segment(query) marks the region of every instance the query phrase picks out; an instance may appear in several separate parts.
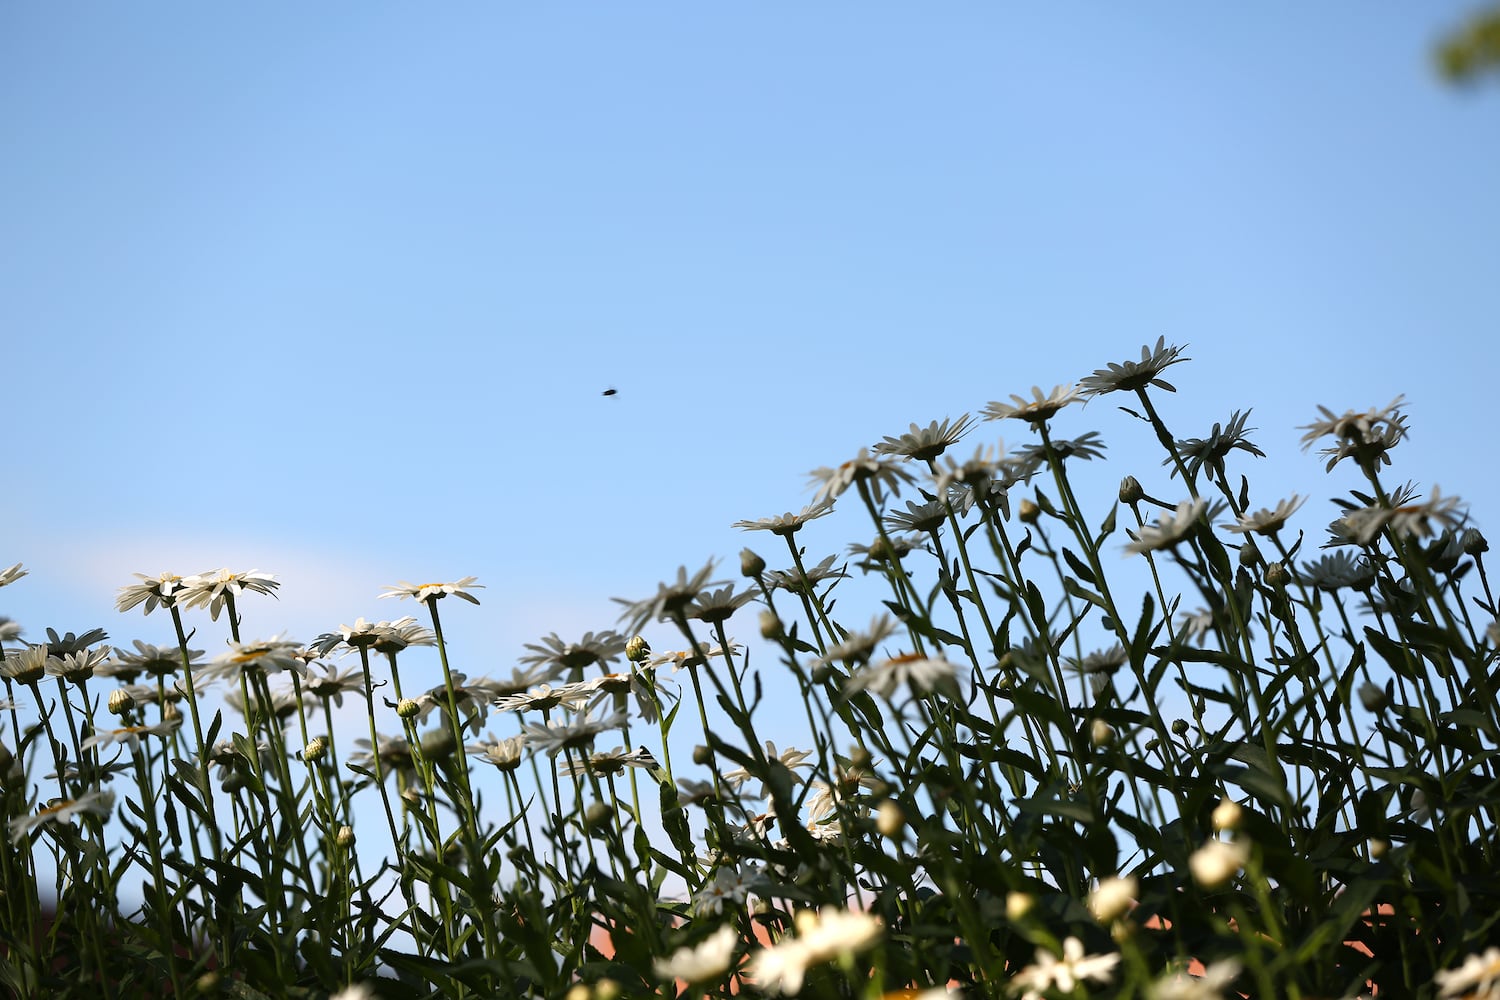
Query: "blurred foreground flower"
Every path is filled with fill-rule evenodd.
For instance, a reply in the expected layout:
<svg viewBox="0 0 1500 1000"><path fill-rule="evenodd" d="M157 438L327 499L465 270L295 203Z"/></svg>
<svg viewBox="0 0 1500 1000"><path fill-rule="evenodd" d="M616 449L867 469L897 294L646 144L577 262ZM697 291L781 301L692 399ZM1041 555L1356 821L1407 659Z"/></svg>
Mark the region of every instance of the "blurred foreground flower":
<svg viewBox="0 0 1500 1000"><path fill-rule="evenodd" d="M1107 983L1112 979L1114 970L1122 958L1118 953L1103 955L1086 955L1082 943L1078 938L1070 936L1063 941L1063 952L1060 958L1043 949L1036 951L1036 963L1021 970L1011 981L1011 986L1024 988L1023 999L1040 998L1043 991L1054 989L1064 993L1072 993L1077 986L1086 982Z"/></svg>
<svg viewBox="0 0 1500 1000"><path fill-rule="evenodd" d="M877 942L883 934L884 926L879 918L863 912L825 907L819 911L803 910L798 912L795 919L797 934L784 936L774 944L752 955L746 971L760 989L772 992L793 995L800 993L808 968L864 950Z"/></svg>
<svg viewBox="0 0 1500 1000"><path fill-rule="evenodd" d="M662 980L682 980L691 986L719 979L731 967L739 937L733 924L724 924L696 945L679 949L666 958L656 958L653 963L653 971Z"/></svg>

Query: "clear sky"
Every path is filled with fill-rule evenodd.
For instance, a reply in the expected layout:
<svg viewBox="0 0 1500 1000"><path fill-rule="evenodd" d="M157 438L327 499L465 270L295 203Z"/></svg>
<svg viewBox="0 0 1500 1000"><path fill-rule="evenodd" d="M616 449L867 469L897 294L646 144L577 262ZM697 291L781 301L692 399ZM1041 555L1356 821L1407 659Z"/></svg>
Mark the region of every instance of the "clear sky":
<svg viewBox="0 0 1500 1000"><path fill-rule="evenodd" d="M1406 393L1413 430L1393 474L1468 499L1480 527L1492 530L1500 483L1487 441L1495 381L1500 90L1455 91L1438 81L1429 52L1470 3L1377 4L371 3L9 3L0 8L0 319L7 419L0 566L22 560L32 574L0 595L27 635L104 626L117 644L170 639L168 620L115 613L113 595L133 574L255 568L280 576L283 599L246 605L246 636L309 639L344 622L420 611L374 598L388 583L480 577L482 608L444 606L462 670L508 673L524 642L615 626L614 596L642 598L677 570L719 555L733 578L741 545L777 542L729 526L807 504L806 473L907 428L1080 377L1162 338L1190 346L1163 415L1186 438L1248 406L1266 459L1245 461L1257 507L1298 492L1315 496L1293 522L1321 542L1333 494L1355 483L1297 447L1318 406L1366 409ZM1058 415L1058 434L1101 430L1111 449L1095 501L1102 512L1122 474L1177 500L1148 435L1102 400ZM813 562L872 533L852 509L804 533ZM1027 442L1024 425L985 423L965 441ZM224 633L205 622L199 643L214 654Z"/></svg>

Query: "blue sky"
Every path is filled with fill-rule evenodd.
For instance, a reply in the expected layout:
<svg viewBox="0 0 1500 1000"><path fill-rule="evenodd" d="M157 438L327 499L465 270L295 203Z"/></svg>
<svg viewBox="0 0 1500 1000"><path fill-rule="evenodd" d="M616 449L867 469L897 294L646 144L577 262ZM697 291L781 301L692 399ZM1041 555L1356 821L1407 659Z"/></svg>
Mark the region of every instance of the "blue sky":
<svg viewBox="0 0 1500 1000"><path fill-rule="evenodd" d="M1356 483L1297 448L1317 405L1365 409L1406 393L1414 430L1392 474L1469 500L1481 529L1500 500L1500 480L1483 444L1493 380L1500 93L1448 89L1431 69L1430 47L1470 4L474 4L81 4L6 4L0 13L0 318L9 420L0 566L20 560L32 571L0 604L28 633L106 627L116 643L168 640L169 622L114 612L114 591L138 573L260 568L283 579L282 600L246 608L246 634L308 639L341 623L419 610L374 600L385 584L480 576L484 606L447 610L461 670L507 673L524 642L615 626L613 596L644 597L677 569L719 555L732 578L744 537L730 523L802 507L808 469L840 463L882 436L1082 376L1159 338L1190 346L1163 414L1178 436L1197 436L1247 406L1267 459L1247 461L1256 507L1298 492L1315 497L1293 523L1321 541L1330 496ZM1101 401L1059 415L1057 433L1103 432L1112 460L1098 472L1098 511L1127 472L1175 500L1148 435ZM871 533L851 510L805 533L813 561ZM1027 442L1023 425L983 424L967 441ZM206 624L197 644L216 652L222 634Z"/></svg>

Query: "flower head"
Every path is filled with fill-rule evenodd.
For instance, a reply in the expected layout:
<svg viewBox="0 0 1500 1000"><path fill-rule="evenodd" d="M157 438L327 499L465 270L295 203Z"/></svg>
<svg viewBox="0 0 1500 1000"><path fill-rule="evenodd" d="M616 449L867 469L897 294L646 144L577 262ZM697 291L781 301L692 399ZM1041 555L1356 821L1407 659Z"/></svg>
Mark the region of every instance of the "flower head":
<svg viewBox="0 0 1500 1000"><path fill-rule="evenodd" d="M1434 983L1439 989L1438 996L1444 998L1461 996L1492 1000L1500 997L1500 948L1490 947L1481 954L1469 954L1458 968L1435 972Z"/></svg>
<svg viewBox="0 0 1500 1000"><path fill-rule="evenodd" d="M193 575L182 580L175 597L179 606L190 608L209 607L211 619L216 621L225 603L234 601L246 591L273 596L280 585L273 575L259 573L255 569L242 573L236 573L224 567L207 573Z"/></svg>
<svg viewBox="0 0 1500 1000"><path fill-rule="evenodd" d="M691 985L713 981L723 976L731 967L739 940L734 924L726 923L719 927L696 945L680 948L667 957L654 959L653 970L658 978L665 980L682 980Z"/></svg>
<svg viewBox="0 0 1500 1000"><path fill-rule="evenodd" d="M0 571L0 587L6 586L27 575L28 571L23 568L22 564L19 562Z"/></svg>
<svg viewBox="0 0 1500 1000"><path fill-rule="evenodd" d="M627 632L638 633L649 624L680 614L685 614L687 608L706 587L718 585L721 581L709 582L716 563L711 559L690 577L684 565L679 567L675 581L671 583L660 583L656 595L634 602L620 598L613 598L615 602L626 606L619 621L628 624Z"/></svg>
<svg viewBox="0 0 1500 1000"><path fill-rule="evenodd" d="M1305 503L1307 498L1294 494L1288 499L1279 501L1274 510L1262 509L1254 513L1240 516L1236 525L1227 526L1225 530L1241 534L1253 532L1264 536L1275 535L1293 513Z"/></svg>
<svg viewBox="0 0 1500 1000"><path fill-rule="evenodd" d="M1076 385L1056 385L1049 394L1044 395L1039 386L1033 386L1031 400L1016 394L1009 396L1013 403L989 402L983 412L985 419L1023 419L1034 428L1048 420L1064 407L1080 399Z"/></svg>
<svg viewBox="0 0 1500 1000"><path fill-rule="evenodd" d="M888 488L894 494L899 494L900 484L913 482L913 477L895 461L870 454L869 449L861 448L856 457L836 467L820 467L809 474L813 484L818 485L815 502L834 499L856 483L869 483L873 488L873 498L878 505L882 495L882 488Z"/></svg>
<svg viewBox="0 0 1500 1000"><path fill-rule="evenodd" d="M300 657L301 643L274 638L269 640L245 643L230 642L228 650L211 661L204 673L210 677L237 677L241 672L258 671L268 674L289 670L305 676L307 671L306 662Z"/></svg>
<svg viewBox="0 0 1500 1000"><path fill-rule="evenodd" d="M119 744L128 744L132 750L138 749L141 738L149 735L164 736L175 731L181 724L181 715L174 717L169 717L155 724L127 726L113 729L97 730L82 740L80 745L84 750L92 747Z"/></svg>
<svg viewBox="0 0 1500 1000"><path fill-rule="evenodd" d="M958 441L972 428L974 422L970 415L966 414L952 424L947 418L939 422L935 420L925 428L920 428L913 421L908 432L897 437L886 436L882 442L875 445L873 451L878 455L893 455L925 462L933 460Z"/></svg>
<svg viewBox="0 0 1500 1000"><path fill-rule="evenodd" d="M543 724L527 724L522 728L528 742L547 752L552 757L566 749L581 749L591 746L595 737L601 733L624 728L628 723L627 715L618 713L596 719L584 717L575 721L550 721Z"/></svg>
<svg viewBox="0 0 1500 1000"><path fill-rule="evenodd" d="M1135 534L1135 541L1125 546L1126 554L1143 553L1172 548L1194 531L1198 520L1208 509L1207 502L1201 499L1180 501L1173 513L1162 515L1155 526L1143 526Z"/></svg>
<svg viewBox="0 0 1500 1000"><path fill-rule="evenodd" d="M455 596L476 605L481 602L467 591L474 589L483 589L483 585L477 585L477 576L469 576L450 583L440 583L412 584L402 580L395 586L387 588L379 597L384 598L414 599L424 604L449 596Z"/></svg>
<svg viewBox="0 0 1500 1000"><path fill-rule="evenodd" d="M566 672L572 680L581 680L583 669L595 664L602 666L617 662L625 651L627 640L617 632L608 630L598 633L588 632L575 642L566 642L553 632L539 640L539 644L526 644L524 648L533 651L518 658L521 663L547 668L550 677Z"/></svg>
<svg viewBox="0 0 1500 1000"><path fill-rule="evenodd" d="M488 740L466 747L466 752L488 762L503 772L515 770L522 762L527 738L523 734L501 739L496 739L492 737Z"/></svg>
<svg viewBox="0 0 1500 1000"><path fill-rule="evenodd" d="M175 602L175 596L185 578L173 573L165 572L156 577L151 577L141 574L132 574L143 582L121 587L116 600L116 609L121 612L125 612L145 603L144 613L149 614L159 605L163 607L171 607Z"/></svg>
<svg viewBox="0 0 1500 1000"><path fill-rule="evenodd" d="M740 608L755 598L755 591L747 590L735 595L733 583L715 591L703 590L688 607L686 613L687 617L711 624L723 623Z"/></svg>
<svg viewBox="0 0 1500 1000"><path fill-rule="evenodd" d="M745 530L766 530L783 537L789 537L798 531L805 523L829 514L833 510L834 502L832 498L824 498L806 506L798 513L787 512L779 516L758 519L753 521L745 520L734 522L733 527Z"/></svg>
<svg viewBox="0 0 1500 1000"><path fill-rule="evenodd" d="M158 677L172 676L182 669L184 662L183 651L177 647L160 647L137 640L132 641L137 652L131 653L116 646L113 650L113 657L100 664L96 672L102 675L115 677L126 683L132 682L141 674ZM188 649L186 659L190 667L203 657L203 651Z"/></svg>
<svg viewBox="0 0 1500 1000"><path fill-rule="evenodd" d="M746 971L760 989L790 995L800 993L808 968L868 949L878 942L884 934L884 923L877 917L862 911L825 907L818 911L804 910L798 912L794 920L797 934L784 936L773 945L752 955Z"/></svg>
<svg viewBox="0 0 1500 1000"><path fill-rule="evenodd" d="M1339 416L1320 404L1318 408L1324 419L1302 427L1308 432L1301 438L1304 451L1320 438L1327 436L1336 439L1336 444L1319 453L1330 458L1326 468L1330 470L1345 457L1353 457L1362 467L1371 468L1381 463L1390 464L1388 453L1407 433L1406 418L1400 409L1405 397L1399 395L1387 407L1359 412L1350 410Z"/></svg>
<svg viewBox="0 0 1500 1000"><path fill-rule="evenodd" d="M1036 951L1036 964L1027 967L1016 974L1011 983L1012 987L1025 987L1027 997L1040 996L1042 991L1053 989L1069 994L1080 984L1087 982L1108 983L1121 959L1118 953L1103 955L1086 955L1082 943L1078 938L1070 936L1063 941L1063 955L1057 956L1041 948Z"/></svg>
<svg viewBox="0 0 1500 1000"><path fill-rule="evenodd" d="M1225 425L1215 423L1208 437L1177 440L1174 446L1177 458L1184 462L1189 475L1196 477L1205 467L1222 478L1225 473L1224 460L1232 450L1242 450L1258 457L1265 457L1265 453L1250 441L1244 426L1250 411L1235 411ZM1172 466L1172 477L1176 474L1176 459L1170 457L1162 461L1163 466Z"/></svg>
<svg viewBox="0 0 1500 1000"><path fill-rule="evenodd" d="M1151 384L1174 393L1175 387L1159 377L1162 371L1173 364L1192 359L1179 356L1186 345L1166 346L1164 337L1160 337L1154 349L1147 345L1142 345L1140 362L1128 361L1119 364L1111 363L1104 369L1095 370L1093 374L1080 380L1080 388L1090 397L1116 391L1138 391Z"/></svg>
<svg viewBox="0 0 1500 1000"><path fill-rule="evenodd" d="M849 696L863 690L872 690L889 701L900 688L909 688L913 695L923 694L939 689L952 690L956 688L957 667L944 659L913 653L909 653L888 659L879 664L856 671L843 685L844 695Z"/></svg>
<svg viewBox="0 0 1500 1000"><path fill-rule="evenodd" d="M30 831L45 824L64 822L77 814L86 812L105 817L110 816L116 796L111 791L96 789L71 800L58 800L34 813L11 820L8 825L12 844L19 845Z"/></svg>

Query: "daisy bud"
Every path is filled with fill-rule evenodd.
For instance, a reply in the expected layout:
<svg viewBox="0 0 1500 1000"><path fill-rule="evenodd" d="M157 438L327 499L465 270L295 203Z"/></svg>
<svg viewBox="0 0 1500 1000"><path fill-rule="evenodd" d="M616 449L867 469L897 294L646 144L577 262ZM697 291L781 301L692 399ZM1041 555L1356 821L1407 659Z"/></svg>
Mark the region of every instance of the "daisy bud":
<svg viewBox="0 0 1500 1000"><path fill-rule="evenodd" d="M699 766L707 766L713 761L713 754L710 748L705 745L696 745L692 754L692 759L695 764Z"/></svg>
<svg viewBox="0 0 1500 1000"><path fill-rule="evenodd" d="M900 805L893 800L886 799L878 806L876 825L879 832L885 837L894 838L901 832L905 825L906 819L905 814Z"/></svg>
<svg viewBox="0 0 1500 1000"><path fill-rule="evenodd" d="M1486 539L1478 529L1468 527L1460 537L1460 545L1463 551L1471 556L1487 552L1489 547Z"/></svg>
<svg viewBox="0 0 1500 1000"><path fill-rule="evenodd" d="M320 736L315 737L306 744L303 751L303 760L310 762L315 762L326 756L328 745L326 738Z"/></svg>
<svg viewBox="0 0 1500 1000"><path fill-rule="evenodd" d="M1274 587L1280 588L1285 586L1290 581L1290 574L1283 562L1277 561L1266 566L1263 578L1266 583Z"/></svg>
<svg viewBox="0 0 1500 1000"><path fill-rule="evenodd" d="M1137 879L1132 876L1103 878L1090 895L1088 905L1095 918L1102 924L1107 925L1125 915L1132 907L1139 888Z"/></svg>
<svg viewBox="0 0 1500 1000"><path fill-rule="evenodd" d="M170 720L181 718L181 712L175 703L168 702L162 710L162 717L165 722Z"/></svg>
<svg viewBox="0 0 1500 1000"><path fill-rule="evenodd" d="M849 755L851 767L855 769L866 770L870 768L873 762L873 758L867 749L860 745L851 745Z"/></svg>
<svg viewBox="0 0 1500 1000"><path fill-rule="evenodd" d="M635 635L627 642L626 649L627 658L634 663L640 663L649 658L651 651L649 644L641 635Z"/></svg>
<svg viewBox="0 0 1500 1000"><path fill-rule="evenodd" d="M1036 900L1032 895L1022 892L1012 892L1006 896L1006 910L1007 918L1014 923L1022 920L1029 914L1036 904Z"/></svg>
<svg viewBox="0 0 1500 1000"><path fill-rule="evenodd" d="M110 694L108 701L108 709L113 715L122 716L132 710L136 704L134 697L130 692L124 689L118 689Z"/></svg>
<svg viewBox="0 0 1500 1000"><path fill-rule="evenodd" d="M766 564L765 560L748 547L743 549L740 555L742 576L752 579L759 579L766 569Z"/></svg>
<svg viewBox="0 0 1500 1000"><path fill-rule="evenodd" d="M1238 561L1242 567L1251 568L1263 563L1263 558L1253 541L1247 537L1245 541L1240 547Z"/></svg>
<svg viewBox="0 0 1500 1000"><path fill-rule="evenodd" d="M351 825L346 824L341 826L336 835L336 844L341 848L346 850L353 846L356 841L356 837Z"/></svg>
<svg viewBox="0 0 1500 1000"><path fill-rule="evenodd" d="M1368 712L1381 712L1389 704L1389 697L1384 689L1370 682L1365 682L1360 685L1358 692L1361 703Z"/></svg>
<svg viewBox="0 0 1500 1000"><path fill-rule="evenodd" d="M1179 718L1174 720L1171 724L1171 730L1173 734L1179 737L1185 736L1189 731L1190 727L1188 722L1184 719Z"/></svg>
<svg viewBox="0 0 1500 1000"><path fill-rule="evenodd" d="M769 609L761 610L759 617L760 633L765 640L777 640L785 633L779 616L773 611Z"/></svg>
<svg viewBox="0 0 1500 1000"><path fill-rule="evenodd" d="M606 803L600 802L594 802L589 805L585 811L584 819L585 827L592 830L610 823L614 817L614 809Z"/></svg>
<svg viewBox="0 0 1500 1000"><path fill-rule="evenodd" d="M1041 510L1039 506L1031 500L1027 499L1021 499L1018 509L1018 516L1023 523L1031 524L1036 522L1040 516Z"/></svg>
<svg viewBox="0 0 1500 1000"><path fill-rule="evenodd" d="M1234 831L1239 829L1243 820L1243 812L1242 807L1231 799L1225 798L1216 806L1211 815L1211 821L1213 829L1223 831Z"/></svg>
<svg viewBox="0 0 1500 1000"><path fill-rule="evenodd" d="M1128 504L1135 504L1142 500L1145 496L1143 488L1139 481L1133 476L1126 476L1121 480L1119 488L1119 501Z"/></svg>
<svg viewBox="0 0 1500 1000"><path fill-rule="evenodd" d="M1203 889L1212 890L1220 888L1227 884L1249 859L1249 850L1245 844L1211 839L1189 857L1189 868L1193 878Z"/></svg>
<svg viewBox="0 0 1500 1000"><path fill-rule="evenodd" d="M1115 737L1115 729L1102 719L1096 719L1092 721L1090 738L1094 747L1099 748L1105 747L1113 742Z"/></svg>
<svg viewBox="0 0 1500 1000"><path fill-rule="evenodd" d="M421 712L421 707L414 699L408 698L402 698L397 706L396 711L399 718L406 720L416 717Z"/></svg>

